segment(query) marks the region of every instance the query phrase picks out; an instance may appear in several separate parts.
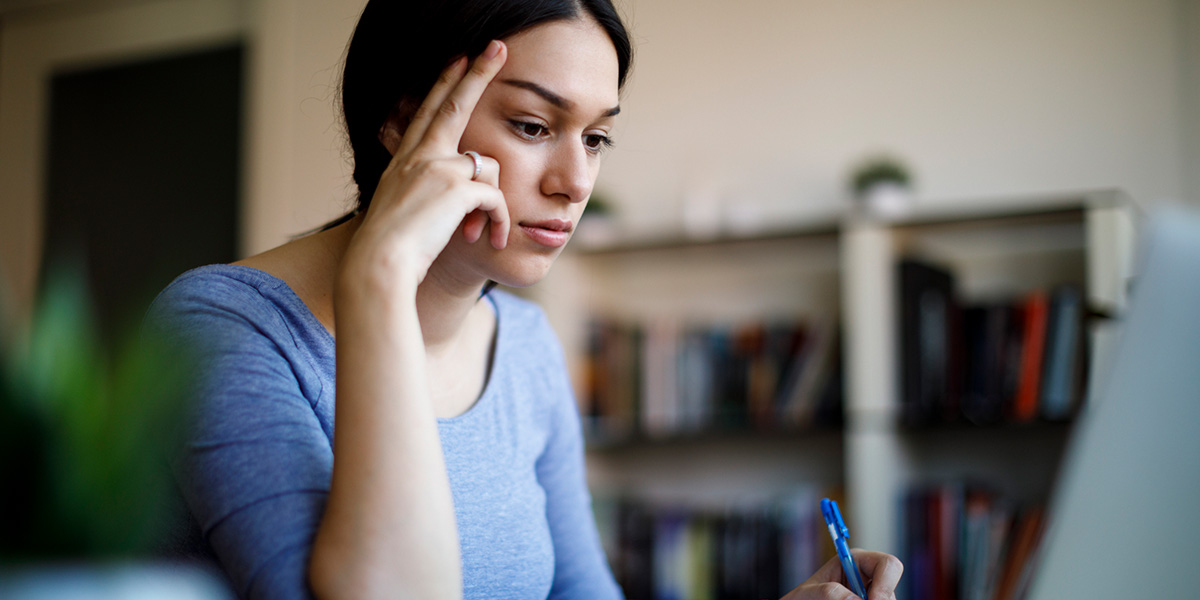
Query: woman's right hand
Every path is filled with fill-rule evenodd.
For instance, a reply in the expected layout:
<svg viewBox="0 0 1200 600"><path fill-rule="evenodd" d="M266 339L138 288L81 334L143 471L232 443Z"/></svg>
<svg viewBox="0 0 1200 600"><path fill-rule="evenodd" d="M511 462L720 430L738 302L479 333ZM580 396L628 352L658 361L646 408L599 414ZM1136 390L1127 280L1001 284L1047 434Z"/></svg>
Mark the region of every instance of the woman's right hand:
<svg viewBox="0 0 1200 600"><path fill-rule="evenodd" d="M904 569L903 563L894 556L885 553L853 549L852 553L855 561L862 571L867 586L868 600L895 600L895 593ZM839 559L835 555L805 582L785 595L781 600L858 600L857 596L842 584L844 577Z"/></svg>
<svg viewBox="0 0 1200 600"><path fill-rule="evenodd" d="M398 285L414 290L461 225L466 241L476 243L490 221L490 242L497 250L505 247L510 225L505 199L498 186L500 165L493 159L484 156L481 174L473 180L474 160L459 153L459 143L480 96L507 59L507 48L501 41L494 41L468 66L464 56L445 69L403 132L395 119L389 119L380 133L380 140L394 156L384 172L363 221L347 250L340 273L341 279L362 281L363 277L389 288Z"/></svg>

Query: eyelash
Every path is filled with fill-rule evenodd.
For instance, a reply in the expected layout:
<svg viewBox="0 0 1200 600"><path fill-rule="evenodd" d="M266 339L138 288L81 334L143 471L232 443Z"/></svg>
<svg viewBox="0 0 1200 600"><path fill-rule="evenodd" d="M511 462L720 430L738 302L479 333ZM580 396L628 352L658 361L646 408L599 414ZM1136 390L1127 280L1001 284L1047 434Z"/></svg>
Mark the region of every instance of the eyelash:
<svg viewBox="0 0 1200 600"><path fill-rule="evenodd" d="M511 120L510 123L518 135L524 139L532 141L537 139L549 129L547 127L538 123L516 120ZM583 136L587 139L591 140L595 138L595 146L587 146L588 151L594 154L600 154L613 147L614 143L612 139L608 136L600 134L590 134ZM532 128L537 130L537 134L532 134L527 131Z"/></svg>

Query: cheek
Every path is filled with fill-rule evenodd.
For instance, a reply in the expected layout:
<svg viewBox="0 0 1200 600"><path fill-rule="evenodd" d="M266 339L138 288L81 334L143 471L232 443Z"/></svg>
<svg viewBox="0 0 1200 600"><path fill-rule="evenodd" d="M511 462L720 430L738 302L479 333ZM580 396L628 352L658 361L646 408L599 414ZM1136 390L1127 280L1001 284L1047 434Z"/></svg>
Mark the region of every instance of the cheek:
<svg viewBox="0 0 1200 600"><path fill-rule="evenodd" d="M513 147L513 142L506 139L507 132L499 126L485 126L473 118L469 123L460 141L459 152L473 150L498 162L500 172L499 187L506 195L519 188L522 173L527 170L522 163L526 160L518 149Z"/></svg>
<svg viewBox="0 0 1200 600"><path fill-rule="evenodd" d="M536 150L518 142L509 144L497 144L492 150L491 156L498 161L500 168L500 188L509 200L528 194L536 190L542 161Z"/></svg>

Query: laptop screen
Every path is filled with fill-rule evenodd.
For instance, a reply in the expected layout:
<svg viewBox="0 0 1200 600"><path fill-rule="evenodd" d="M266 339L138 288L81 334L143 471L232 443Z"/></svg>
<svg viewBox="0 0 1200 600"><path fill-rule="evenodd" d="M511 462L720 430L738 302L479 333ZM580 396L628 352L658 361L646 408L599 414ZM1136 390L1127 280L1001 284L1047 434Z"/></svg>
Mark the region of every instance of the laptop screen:
<svg viewBox="0 0 1200 600"><path fill-rule="evenodd" d="M1094 365L1104 370L1069 448L1064 470L1052 503L1052 520L1030 591L1032 600L1162 598L1198 598L1196 555L1200 548L1200 214L1172 208L1154 216L1144 236L1129 306L1110 365Z"/></svg>

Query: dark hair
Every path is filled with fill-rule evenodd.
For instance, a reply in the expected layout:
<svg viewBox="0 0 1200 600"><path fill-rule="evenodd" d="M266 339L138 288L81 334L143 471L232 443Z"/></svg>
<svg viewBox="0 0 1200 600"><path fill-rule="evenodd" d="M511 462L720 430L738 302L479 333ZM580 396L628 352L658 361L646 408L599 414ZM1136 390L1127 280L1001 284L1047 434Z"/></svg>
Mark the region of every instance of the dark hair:
<svg viewBox="0 0 1200 600"><path fill-rule="evenodd" d="M403 103L411 103L413 110L428 93L441 71L459 56L474 57L481 53L492 39L503 39L542 23L588 17L596 21L613 42L618 60L618 86L623 87L632 59L632 48L627 31L610 0L370 0L364 9L348 46L341 84L342 111L354 161L353 177L359 191L355 210L323 228L332 227L367 209L379 180L392 157L378 139L378 133L391 112Z"/></svg>

